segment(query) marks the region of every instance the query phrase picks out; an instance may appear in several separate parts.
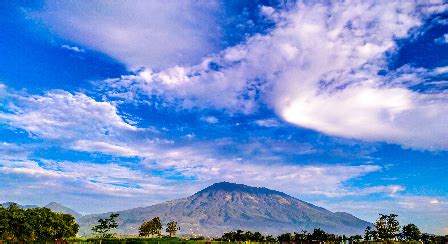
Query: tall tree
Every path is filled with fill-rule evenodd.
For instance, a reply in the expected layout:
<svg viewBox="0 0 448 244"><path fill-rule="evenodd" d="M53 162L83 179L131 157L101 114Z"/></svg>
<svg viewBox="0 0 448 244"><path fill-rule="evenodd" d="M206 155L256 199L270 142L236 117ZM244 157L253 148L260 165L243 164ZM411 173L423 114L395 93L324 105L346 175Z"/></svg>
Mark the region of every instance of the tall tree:
<svg viewBox="0 0 448 244"><path fill-rule="evenodd" d="M54 241L76 236L79 229L79 225L76 222L73 216L66 214L56 213L47 208L32 208L25 210L19 207L15 204L12 204L7 208L0 207L0 239L15 242L30 242L34 241L45 242Z"/></svg>
<svg viewBox="0 0 448 244"><path fill-rule="evenodd" d="M180 227L178 226L176 221L170 221L167 225L166 232L168 232L171 237L175 236L177 231L180 230Z"/></svg>
<svg viewBox="0 0 448 244"><path fill-rule="evenodd" d="M149 236L151 233L152 226L150 225L152 225L152 221L147 221L147 220L143 222L141 226L140 226L138 230L139 230L139 236Z"/></svg>
<svg viewBox="0 0 448 244"><path fill-rule="evenodd" d="M382 240L387 241L395 239L396 236L400 229L400 227L399 222L395 219L399 216L395 214L383 215L385 214L380 214L380 216L377 220L374 225L375 225L378 235L378 237Z"/></svg>
<svg viewBox="0 0 448 244"><path fill-rule="evenodd" d="M93 227L92 226L92 231L102 238L109 238L113 237L113 234L109 232L113 229L117 229L119 225L118 224L116 221L116 218L120 215L117 213L111 213L109 217L110 218L100 219L98 221L99 224Z"/></svg>
<svg viewBox="0 0 448 244"><path fill-rule="evenodd" d="M153 219L144 221L140 227L139 228L139 236L146 236L153 235L151 236L157 235L161 235L162 225L159 217L154 217Z"/></svg>
<svg viewBox="0 0 448 244"><path fill-rule="evenodd" d="M405 240L408 241L419 241L421 233L418 227L414 224L409 224L402 227L401 237Z"/></svg>
<svg viewBox="0 0 448 244"><path fill-rule="evenodd" d="M160 236L161 234L162 229L163 227L161 222L160 217L155 217L152 219L152 223L151 227L152 225L151 233L152 235L156 235Z"/></svg>

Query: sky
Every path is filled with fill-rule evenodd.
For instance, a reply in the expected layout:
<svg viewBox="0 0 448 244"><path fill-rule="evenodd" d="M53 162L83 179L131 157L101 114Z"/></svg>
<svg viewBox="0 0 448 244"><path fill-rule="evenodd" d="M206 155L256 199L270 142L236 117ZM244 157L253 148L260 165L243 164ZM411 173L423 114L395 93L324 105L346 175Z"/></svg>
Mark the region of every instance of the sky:
<svg viewBox="0 0 448 244"><path fill-rule="evenodd" d="M448 235L448 5L442 1L270 1L101 1L1 1L0 7L0 202L13 201L23 204L43 205L56 201L84 214L127 209L188 196L213 183L225 181L271 188L334 211L346 211L373 223L380 213L397 213L402 224L415 223L425 232Z"/></svg>

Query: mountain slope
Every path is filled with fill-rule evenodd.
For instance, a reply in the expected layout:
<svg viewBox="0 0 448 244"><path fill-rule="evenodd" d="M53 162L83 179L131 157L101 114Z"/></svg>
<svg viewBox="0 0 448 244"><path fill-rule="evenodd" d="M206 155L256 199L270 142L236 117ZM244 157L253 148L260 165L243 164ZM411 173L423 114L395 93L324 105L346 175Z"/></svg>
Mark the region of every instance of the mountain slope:
<svg viewBox="0 0 448 244"><path fill-rule="evenodd" d="M55 202L48 203L45 207L50 209L55 212L67 214L69 214L73 216L78 219L79 218L82 216L81 214L71 209L60 204Z"/></svg>
<svg viewBox="0 0 448 244"><path fill-rule="evenodd" d="M119 212L119 221L120 227L119 232L136 233L139 225L145 220L159 215L163 223L173 220L177 221L181 228L181 233L187 234L220 235L224 232L238 229L258 231L268 234L277 234L288 232L321 228L326 231L338 234L361 234L370 223L359 219L347 213L334 213L325 209L297 199L284 193L264 188L259 188L238 184L223 182L208 187L189 197L158 204L151 206L131 209ZM99 219L109 215L107 214L83 216L79 221L84 233Z"/></svg>

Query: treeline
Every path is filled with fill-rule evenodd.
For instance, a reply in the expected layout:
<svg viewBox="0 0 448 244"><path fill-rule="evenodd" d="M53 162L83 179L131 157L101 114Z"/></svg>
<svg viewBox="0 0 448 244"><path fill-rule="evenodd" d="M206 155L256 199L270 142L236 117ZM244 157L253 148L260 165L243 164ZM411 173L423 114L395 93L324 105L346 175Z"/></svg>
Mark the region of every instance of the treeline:
<svg viewBox="0 0 448 244"><path fill-rule="evenodd" d="M79 226L72 215L66 214L56 213L47 208L36 208L24 209L13 203L5 209L0 203L0 240L13 241L11 242L52 241L66 239L71 237L75 237L79 230Z"/></svg>
<svg viewBox="0 0 448 244"><path fill-rule="evenodd" d="M363 237L359 235L351 236L341 236L329 233L327 233L321 229L317 228L311 232L305 231L290 233L285 233L280 235L276 237L269 235L265 236L258 232L244 231L240 230L228 232L223 234L221 238L216 238L215 241L240 242L244 242L248 241L255 242L274 242L289 243L293 242L298 243L323 242L341 242L346 241L355 242L362 241Z"/></svg>
<svg viewBox="0 0 448 244"><path fill-rule="evenodd" d="M298 243L325 242L335 243L338 242L357 242L368 241L392 243L393 241L407 242L440 243L448 243L448 236L440 236L428 234L422 234L419 229L415 224L410 224L400 227L400 224L397 219L398 215L392 214L388 215L380 214L380 216L374 224L373 228L369 226L366 228L364 236L358 235L349 236L343 235L338 235L326 232L318 227L311 232L305 231L290 233L285 233L275 237L268 235L269 236L264 236L259 232L244 231L240 230L224 233L221 238L214 239L219 241L238 242L252 241L253 242L272 242L289 243L293 242Z"/></svg>
<svg viewBox="0 0 448 244"><path fill-rule="evenodd" d="M385 215L381 214L374 224L374 228L368 227L366 228L364 236L364 240L371 241L407 241L405 242L420 241L426 243L448 243L448 235L444 236L440 236L424 233L422 234L419 228L414 224L408 224L401 227L399 222L397 219L398 215L394 214Z"/></svg>

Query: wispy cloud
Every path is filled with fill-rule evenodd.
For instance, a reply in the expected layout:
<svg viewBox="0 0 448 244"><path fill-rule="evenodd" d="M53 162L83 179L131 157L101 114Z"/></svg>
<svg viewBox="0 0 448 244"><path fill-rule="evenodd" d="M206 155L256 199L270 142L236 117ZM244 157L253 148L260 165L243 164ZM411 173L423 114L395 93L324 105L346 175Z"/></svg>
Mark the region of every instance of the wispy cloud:
<svg viewBox="0 0 448 244"><path fill-rule="evenodd" d="M276 119L264 119L260 120L256 120L254 123L259 126L264 127L277 127L281 125Z"/></svg>
<svg viewBox="0 0 448 244"><path fill-rule="evenodd" d="M377 4L364 2L355 4L335 3L330 5L301 3L293 10L286 12L278 12L272 17L278 26L269 34L254 36L241 45L229 48L216 55L205 58L201 64L194 66L177 66L158 72L147 70L142 73L104 81L108 90L116 86L131 94L160 95L169 104L175 103L185 108L202 108L211 106L233 112L252 113L264 104L272 106L280 117L293 124L312 129L331 135L373 141L384 141L403 145L408 147L438 150L447 148L446 139L448 132L443 125L447 114L447 103L444 92L423 93L412 90L409 85L422 83L431 72L422 72L418 69L408 69L389 72L385 75L379 75L387 63L387 53L397 51L395 39L407 37L410 30L423 24L421 19L443 6L437 3L420 5L412 2L392 2ZM211 69L211 63L220 68ZM405 75L406 79L396 74Z"/></svg>
<svg viewBox="0 0 448 244"><path fill-rule="evenodd" d="M85 52L85 50L81 48L74 46L65 45L61 45L61 48L76 52Z"/></svg>
<svg viewBox="0 0 448 244"><path fill-rule="evenodd" d="M115 136L120 133L136 131L137 128L125 122L117 113L116 107L107 102L98 102L82 93L74 94L64 91L51 91L42 96L36 95L14 96L15 103L10 103L11 106L7 107L8 111L0 113L0 119L1 119L12 126L23 129L42 138L59 139L102 138L102 137Z"/></svg>
<svg viewBox="0 0 448 244"><path fill-rule="evenodd" d="M122 157L137 157L143 160L141 164L144 171L133 171L121 166L113 164L104 165L62 162L44 162L40 165L32 160L10 160L4 157L2 171L4 173L80 180L84 178L93 191L99 193L107 191L115 192L120 191L142 192L141 188L122 187L112 184L122 182L112 179L117 171L116 177L123 176L123 182L134 182L134 176L141 180L143 172L160 171L159 179L169 179L172 175L180 176L182 180L189 180L197 186L224 180L269 187L282 190L292 194L301 194L322 195L330 197L339 197L353 195L362 195L383 192L396 192L396 186L380 186L365 188L353 188L344 185L346 181L363 176L369 173L379 171L381 167L374 165L314 165L304 166L292 164L283 160L274 164L251 159L236 160L216 153L213 147L213 142L201 142L186 146L173 143L165 138L146 138L154 133L128 124L122 120L113 104L105 102L98 102L83 94L72 94L67 92L53 91L42 96L21 94L15 96L16 104L11 104L9 112L0 115L12 126L26 130L39 138L62 142L61 146L71 149L85 152L100 153ZM100 174L109 174L111 178L103 179ZM85 174L95 174L92 177ZM131 172L133 176L127 177Z"/></svg>
<svg viewBox="0 0 448 244"><path fill-rule="evenodd" d="M214 17L218 12L220 6L218 2L210 1L193 4L188 2L151 2L141 1L131 2L121 1L113 3L106 1L97 1L93 3L91 1L61 2L51 0L44 3L45 7L37 11L28 12L29 16L43 23L50 29L65 38L81 44L92 49L102 51L123 62L130 68L139 68L143 66L156 67L164 67L178 63L186 63L197 62L204 56L216 50L217 37L221 34Z"/></svg>
<svg viewBox="0 0 448 244"><path fill-rule="evenodd" d="M435 43L443 45L446 44L448 44L448 34L444 34L444 35L434 40Z"/></svg>
<svg viewBox="0 0 448 244"><path fill-rule="evenodd" d="M217 118L213 116L204 116L206 117L202 117L201 119L206 122L212 124L218 123L219 122L218 118Z"/></svg>

